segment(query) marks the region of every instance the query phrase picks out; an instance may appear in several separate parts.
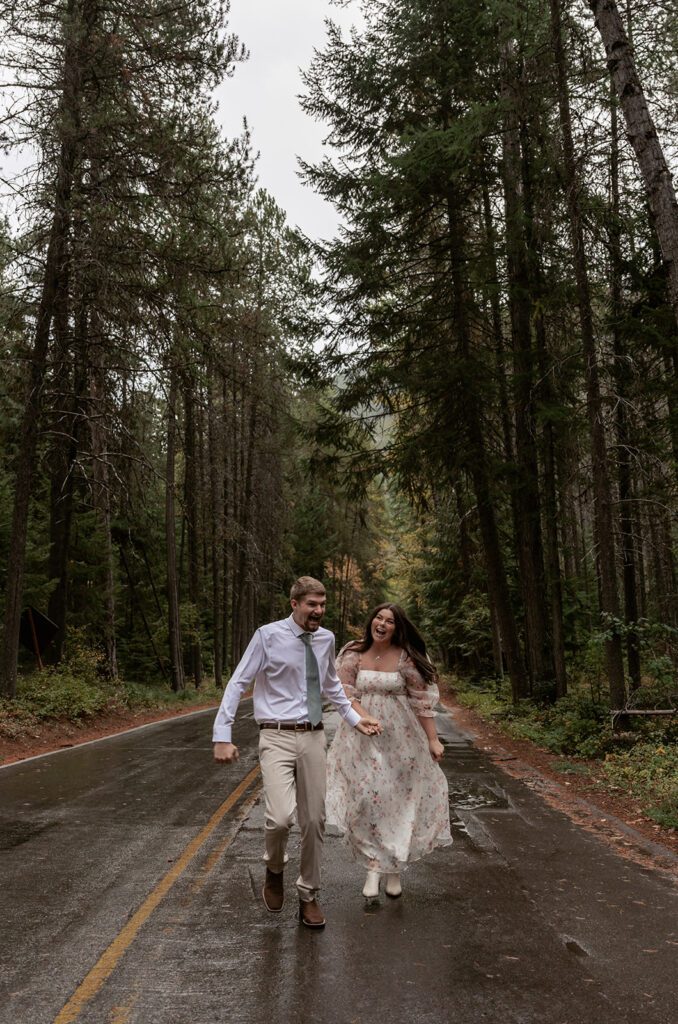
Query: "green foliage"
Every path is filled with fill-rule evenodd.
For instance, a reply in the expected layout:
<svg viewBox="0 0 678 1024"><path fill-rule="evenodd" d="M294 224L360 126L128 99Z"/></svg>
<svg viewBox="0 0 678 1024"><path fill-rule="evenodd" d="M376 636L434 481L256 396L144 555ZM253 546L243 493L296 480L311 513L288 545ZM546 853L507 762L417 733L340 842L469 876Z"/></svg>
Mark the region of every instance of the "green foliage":
<svg viewBox="0 0 678 1024"><path fill-rule="evenodd" d="M586 777L590 776L590 767L587 765L569 761L557 761L550 766L561 774L572 775Z"/></svg>
<svg viewBox="0 0 678 1024"><path fill-rule="evenodd" d="M643 804L648 815L663 826L678 829L678 744L647 743L637 743L630 751L608 753L602 766L603 775L611 789L631 794Z"/></svg>
<svg viewBox="0 0 678 1024"><path fill-rule="evenodd" d="M588 758L602 757L614 744L608 703L603 699L595 698L583 689L577 689L554 704L542 704L532 700L525 700L513 705L507 686L486 683L475 686L464 682L456 694L461 703L474 708L483 716L488 716L511 736L529 740L555 753Z"/></svg>
<svg viewBox="0 0 678 1024"><path fill-rule="evenodd" d="M93 716L104 709L110 701L111 693L100 686L95 685L85 677L73 672L66 665L34 673L21 679L18 688L17 701L39 719L65 719L72 721Z"/></svg>
<svg viewBox="0 0 678 1024"><path fill-rule="evenodd" d="M60 665L20 677L16 700L0 699L0 735L11 739L37 733L41 724L58 720L73 723L82 723L102 713L149 710L211 702L215 691L206 686L203 690L188 689L176 695L166 686L148 686L121 680L111 683L103 676L104 658L100 651L88 645L84 630L73 630L69 635L64 657Z"/></svg>
<svg viewBox="0 0 678 1024"><path fill-rule="evenodd" d="M594 700L588 695L574 692L550 707L535 708L531 725L535 736L527 736L538 741L541 736L543 745L553 752L588 758L596 758L602 756L614 744L609 709L605 703Z"/></svg>
<svg viewBox="0 0 678 1024"><path fill-rule="evenodd" d="M37 720L64 719L71 721L89 717L103 710L111 700L112 691L102 678L103 657L100 652L87 645L84 630L73 630L69 635L62 662L58 666L35 671L20 678L18 688L16 704Z"/></svg>
<svg viewBox="0 0 678 1024"><path fill-rule="evenodd" d="M455 694L460 703L473 709L514 738L527 740L564 757L596 759L596 766L566 759L557 762L552 766L562 774L593 775L613 792L629 793L641 803L646 814L665 827L678 828L678 722L660 723L655 719L640 723L629 733L621 735L612 733L609 707L605 699L594 697L581 681L570 695L550 706L541 706L533 701L524 701L517 705L511 704L508 688L490 681L475 684L462 680L455 680ZM666 697L666 688L655 685L642 688L642 703L652 706Z"/></svg>

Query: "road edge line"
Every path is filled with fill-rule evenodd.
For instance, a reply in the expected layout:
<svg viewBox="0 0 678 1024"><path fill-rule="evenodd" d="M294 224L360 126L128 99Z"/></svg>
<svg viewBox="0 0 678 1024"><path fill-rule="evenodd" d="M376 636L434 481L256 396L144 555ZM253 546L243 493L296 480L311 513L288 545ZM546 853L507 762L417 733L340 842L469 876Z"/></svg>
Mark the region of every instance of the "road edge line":
<svg viewBox="0 0 678 1024"><path fill-rule="evenodd" d="M199 715L215 712L220 705L216 704L212 707L204 708L198 710L177 715L172 715L115 732L91 740L87 740L64 747L58 748L39 754L9 762L5 764L0 764L0 771L11 768L15 768L19 765L23 765L35 760L69 752L81 747L104 742L112 740L130 733ZM245 697L240 700L250 700L251 697Z"/></svg>

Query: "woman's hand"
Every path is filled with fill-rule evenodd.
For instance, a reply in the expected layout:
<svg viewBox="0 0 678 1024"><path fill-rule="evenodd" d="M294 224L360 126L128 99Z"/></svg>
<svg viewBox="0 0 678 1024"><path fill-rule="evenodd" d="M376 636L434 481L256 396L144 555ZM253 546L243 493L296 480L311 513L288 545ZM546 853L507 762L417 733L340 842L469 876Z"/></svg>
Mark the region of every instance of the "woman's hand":
<svg viewBox="0 0 678 1024"><path fill-rule="evenodd" d="M444 754L444 746L437 737L429 739L429 750L433 759L437 762L440 761Z"/></svg>
<svg viewBox="0 0 678 1024"><path fill-rule="evenodd" d="M380 721L371 716L365 715L356 725L357 730L367 735L380 735L382 731L382 727Z"/></svg>

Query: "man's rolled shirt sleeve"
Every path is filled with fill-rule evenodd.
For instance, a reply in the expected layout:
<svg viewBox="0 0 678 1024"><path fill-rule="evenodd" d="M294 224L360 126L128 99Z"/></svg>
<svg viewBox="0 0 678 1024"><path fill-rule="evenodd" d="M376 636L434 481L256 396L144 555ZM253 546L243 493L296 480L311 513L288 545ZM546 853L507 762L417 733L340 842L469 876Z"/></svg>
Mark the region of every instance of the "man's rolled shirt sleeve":
<svg viewBox="0 0 678 1024"><path fill-rule="evenodd" d="M244 692L262 669L265 661L263 641L260 628L255 633L230 679L224 692L220 706L213 726L213 742L232 743L232 727L240 700Z"/></svg>
<svg viewBox="0 0 678 1024"><path fill-rule="evenodd" d="M351 703L346 695L336 670L334 654L331 650L328 660L327 669L322 687L322 693L335 707L339 713L350 726L355 727L362 717L352 708Z"/></svg>

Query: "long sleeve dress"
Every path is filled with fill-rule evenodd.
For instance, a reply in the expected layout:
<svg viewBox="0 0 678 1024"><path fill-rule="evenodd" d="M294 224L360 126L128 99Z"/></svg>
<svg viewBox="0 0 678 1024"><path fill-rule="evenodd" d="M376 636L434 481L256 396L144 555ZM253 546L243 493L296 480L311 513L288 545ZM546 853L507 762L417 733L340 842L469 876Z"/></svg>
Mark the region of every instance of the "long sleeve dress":
<svg viewBox="0 0 678 1024"><path fill-rule="evenodd" d="M381 736L366 736L341 721L327 757L327 820L342 830L356 860L369 869L385 873L400 872L407 864L424 856L437 847L451 844L447 782L441 768L431 757L426 736L417 717L433 717L439 694L435 684L426 684L410 658L403 652L396 672L387 672L361 669L359 652L344 649L337 659L338 673L349 698L357 698L367 713L379 719L383 728Z"/></svg>

